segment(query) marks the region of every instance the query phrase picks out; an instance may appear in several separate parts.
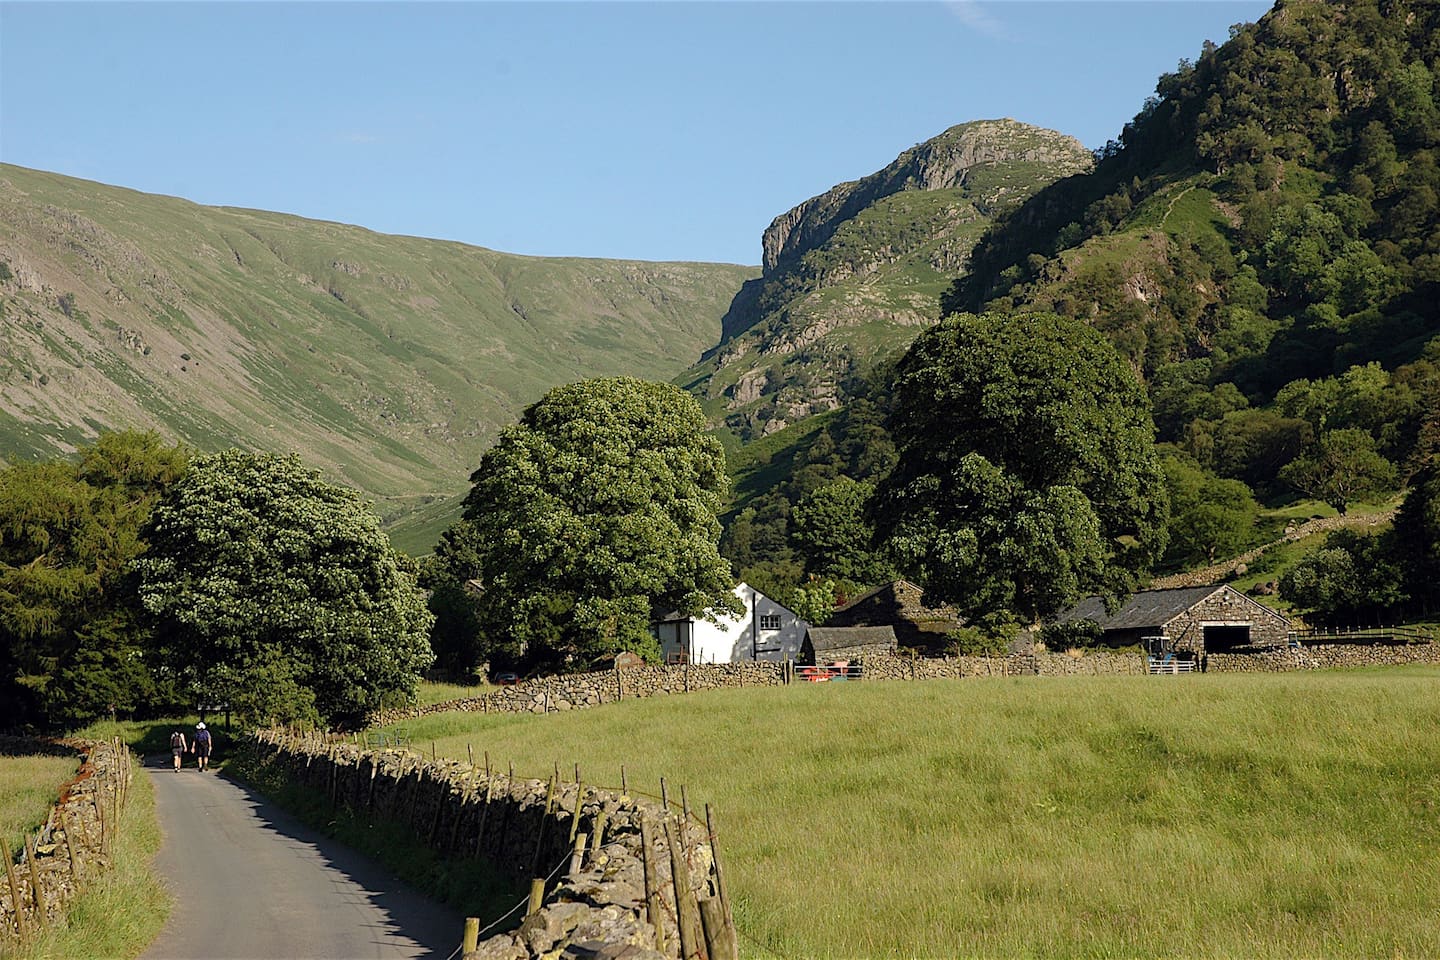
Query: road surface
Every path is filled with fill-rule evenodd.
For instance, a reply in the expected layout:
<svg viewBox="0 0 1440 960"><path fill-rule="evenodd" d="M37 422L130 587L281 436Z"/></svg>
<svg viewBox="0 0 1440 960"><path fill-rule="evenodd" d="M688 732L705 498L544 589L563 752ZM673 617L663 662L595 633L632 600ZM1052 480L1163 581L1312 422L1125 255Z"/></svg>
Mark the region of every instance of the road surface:
<svg viewBox="0 0 1440 960"><path fill-rule="evenodd" d="M198 772L192 764L177 774L167 766L147 766L156 790L157 813L164 839L155 865L176 901L167 925L141 960L354 960L404 958L447 959L458 948L464 919L403 886L380 868L332 840L304 826L265 798L217 774Z"/></svg>

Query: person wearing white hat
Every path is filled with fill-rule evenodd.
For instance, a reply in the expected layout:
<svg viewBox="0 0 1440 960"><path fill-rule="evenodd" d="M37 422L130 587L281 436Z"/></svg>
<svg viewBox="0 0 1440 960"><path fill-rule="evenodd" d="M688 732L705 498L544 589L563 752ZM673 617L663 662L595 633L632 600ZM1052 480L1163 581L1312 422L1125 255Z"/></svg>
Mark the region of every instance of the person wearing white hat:
<svg viewBox="0 0 1440 960"><path fill-rule="evenodd" d="M212 736L203 721L196 724L196 731L193 738L193 751L196 755L199 772L205 772L208 768L208 762L210 757L212 744Z"/></svg>

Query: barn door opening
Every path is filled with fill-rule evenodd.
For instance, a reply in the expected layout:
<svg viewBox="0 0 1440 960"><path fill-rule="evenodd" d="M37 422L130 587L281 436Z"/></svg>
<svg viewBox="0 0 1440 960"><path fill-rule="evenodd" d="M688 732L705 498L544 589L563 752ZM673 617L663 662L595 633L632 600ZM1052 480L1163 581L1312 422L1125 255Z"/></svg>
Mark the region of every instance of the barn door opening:
<svg viewBox="0 0 1440 960"><path fill-rule="evenodd" d="M1227 625L1208 625L1203 627L1203 636L1204 648L1207 653L1221 653L1237 648L1249 646L1251 641L1251 628L1249 624L1231 624Z"/></svg>

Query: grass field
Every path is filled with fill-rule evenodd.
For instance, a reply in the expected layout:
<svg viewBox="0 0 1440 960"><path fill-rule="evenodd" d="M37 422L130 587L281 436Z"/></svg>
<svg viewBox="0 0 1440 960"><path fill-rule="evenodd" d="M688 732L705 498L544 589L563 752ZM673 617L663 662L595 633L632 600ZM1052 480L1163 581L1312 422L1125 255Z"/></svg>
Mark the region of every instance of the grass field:
<svg viewBox="0 0 1440 960"><path fill-rule="evenodd" d="M691 803L714 803L746 955L787 957L1018 956L1089 957L1435 957L1440 948L1440 668L1411 668L1304 675L1033 679L838 684L728 691L643 700L547 717L447 714L406 722L417 744L463 759L467 742L535 778L578 761L587 782L615 785L624 762L632 789L656 792L659 776L688 787Z"/></svg>
<svg viewBox="0 0 1440 960"><path fill-rule="evenodd" d="M39 755L24 756L0 756L0 836L12 854L22 846L26 838L45 822L50 808L59 796L60 788L76 774L79 764L75 757Z"/></svg>

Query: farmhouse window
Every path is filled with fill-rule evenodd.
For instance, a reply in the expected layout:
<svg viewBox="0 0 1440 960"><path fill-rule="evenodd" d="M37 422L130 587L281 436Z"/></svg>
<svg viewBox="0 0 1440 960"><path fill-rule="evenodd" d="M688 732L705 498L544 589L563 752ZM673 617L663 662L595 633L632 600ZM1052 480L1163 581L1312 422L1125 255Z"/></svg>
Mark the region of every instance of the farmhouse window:
<svg viewBox="0 0 1440 960"><path fill-rule="evenodd" d="M759 619L759 625L761 630L770 631L776 631L780 630L782 625L781 616L777 614L762 614Z"/></svg>

